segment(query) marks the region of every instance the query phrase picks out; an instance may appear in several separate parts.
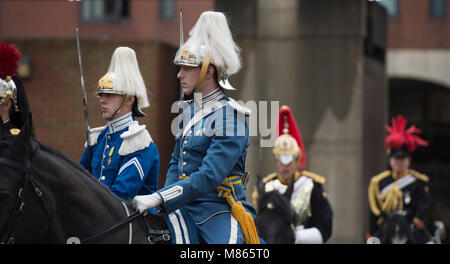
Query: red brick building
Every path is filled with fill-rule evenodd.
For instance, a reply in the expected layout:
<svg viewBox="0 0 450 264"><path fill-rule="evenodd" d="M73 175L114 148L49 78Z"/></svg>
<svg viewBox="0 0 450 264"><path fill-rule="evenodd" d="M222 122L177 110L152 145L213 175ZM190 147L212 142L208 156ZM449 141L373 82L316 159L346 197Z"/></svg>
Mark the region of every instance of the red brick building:
<svg viewBox="0 0 450 264"><path fill-rule="evenodd" d="M420 49L439 48L446 49L450 48L450 2L445 0L432 1L434 0L391 0L389 1L383 0L380 2L391 2L390 6L394 6L390 10L390 16L388 30L388 47L391 49Z"/></svg>
<svg viewBox="0 0 450 264"><path fill-rule="evenodd" d="M90 127L103 126L105 122L100 115L97 100L94 95L97 81L107 70L111 56L115 48L123 45L135 49L142 74L147 85L150 107L144 110L148 115L139 122L145 124L158 148L161 158L160 185L164 183L164 179L174 142L170 127L174 115L170 113L171 104L178 99L179 93L175 66L171 63L179 42L179 25L178 10L183 7L185 38L202 11L214 9L214 0L163 0L159 1L127 0L60 0L0 0L0 40L16 44L23 53L25 59L31 66L31 75L23 80L33 115L36 137L41 142L61 151L77 163L84 149L85 138L80 77L74 28L79 27L81 42L82 56L88 100Z"/></svg>

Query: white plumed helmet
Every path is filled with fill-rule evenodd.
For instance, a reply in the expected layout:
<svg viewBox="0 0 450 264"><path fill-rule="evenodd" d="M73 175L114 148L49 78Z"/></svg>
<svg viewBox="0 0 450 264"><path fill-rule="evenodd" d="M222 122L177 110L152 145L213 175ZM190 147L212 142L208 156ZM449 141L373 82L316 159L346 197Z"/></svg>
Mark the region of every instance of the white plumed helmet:
<svg viewBox="0 0 450 264"><path fill-rule="evenodd" d="M98 86L96 92L97 95L101 93L109 93L133 96L135 96L136 100L132 109L133 114L137 117L145 116L141 109L148 107L150 105L147 96L146 87L142 76L140 72L135 52L133 49L126 47L118 47L113 53L108 71L98 82Z"/></svg>
<svg viewBox="0 0 450 264"><path fill-rule="evenodd" d="M194 89L198 87L202 80L209 64L215 65L218 75L218 84L225 89L232 90L236 90L228 83L228 77L233 74L237 73L241 67L240 49L234 41L225 15L221 12L205 11L200 16L198 20L190 32L188 40L181 46L177 52L173 64L194 67L202 66L202 69Z"/></svg>

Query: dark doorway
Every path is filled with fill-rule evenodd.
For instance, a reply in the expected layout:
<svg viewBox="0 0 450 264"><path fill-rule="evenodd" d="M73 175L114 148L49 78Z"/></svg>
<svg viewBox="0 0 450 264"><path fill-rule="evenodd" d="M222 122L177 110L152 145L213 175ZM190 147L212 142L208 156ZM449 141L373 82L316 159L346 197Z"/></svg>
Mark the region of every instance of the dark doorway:
<svg viewBox="0 0 450 264"><path fill-rule="evenodd" d="M433 221L443 221L448 231L450 226L450 126L450 87L447 87L433 83L418 80L393 78L389 80L389 116L390 118L399 114L405 116L408 122L407 127L414 124L422 130L422 137L430 143L429 147L424 148L420 148L413 154L412 168L430 177L430 190L432 197L432 204L426 222L428 229L433 233L435 229ZM446 243L450 242L449 235L441 242Z"/></svg>

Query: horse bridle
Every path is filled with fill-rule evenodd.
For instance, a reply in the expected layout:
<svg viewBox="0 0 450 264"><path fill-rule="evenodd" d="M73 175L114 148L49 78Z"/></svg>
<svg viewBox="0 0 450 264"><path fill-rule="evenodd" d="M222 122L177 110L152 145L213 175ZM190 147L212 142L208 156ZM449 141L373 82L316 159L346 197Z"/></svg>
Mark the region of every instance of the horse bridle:
<svg viewBox="0 0 450 264"><path fill-rule="evenodd" d="M25 166L8 158L0 157L0 163L14 169L24 173L24 182L22 186L18 191L16 200L11 212L8 217L5 227L0 236L0 244L15 244L15 239L13 236L15 226L20 215L24 214L25 200L25 196L30 184L32 185L36 194L40 199L46 211L47 207L42 199L42 192L34 183L31 178L31 161L30 157L26 157L25 162ZM100 233L82 240L83 243L97 239L106 235L118 228L128 223L145 214L146 213L137 211L123 219L111 227ZM147 227L148 239L151 244L158 241L166 241L170 240L170 235L164 230L155 230ZM32 153L36 151L37 148L35 144Z"/></svg>
<svg viewBox="0 0 450 264"><path fill-rule="evenodd" d="M15 202L15 203L11 210L12 210L8 217L5 227L1 234L0 239L0 244L13 244L15 241L13 234L15 226L20 215L24 214L25 204L25 196L30 184L31 184L36 194L40 199L44 206L45 209L46 207L42 199L42 193L40 189L36 187L34 183L31 179L31 160L28 155L25 159L25 164L23 165L8 158L0 157L0 163L14 169L24 173L24 181L21 188L19 188ZM32 154L36 151L37 147L36 144L32 144L33 148Z"/></svg>

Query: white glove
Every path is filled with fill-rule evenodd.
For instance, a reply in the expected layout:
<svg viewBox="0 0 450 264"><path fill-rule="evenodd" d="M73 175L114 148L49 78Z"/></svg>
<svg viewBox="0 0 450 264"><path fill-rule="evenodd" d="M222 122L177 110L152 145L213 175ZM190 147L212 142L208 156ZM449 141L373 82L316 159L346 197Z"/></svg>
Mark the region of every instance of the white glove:
<svg viewBox="0 0 450 264"><path fill-rule="evenodd" d="M295 240L295 244L322 244L323 242L323 238L319 230L316 227L304 229L304 227L302 226L297 226L295 232L296 239Z"/></svg>
<svg viewBox="0 0 450 264"><path fill-rule="evenodd" d="M162 199L159 194L155 193L148 195L139 195L134 197L132 201L132 206L136 209L141 213L149 209L154 208L162 204Z"/></svg>

